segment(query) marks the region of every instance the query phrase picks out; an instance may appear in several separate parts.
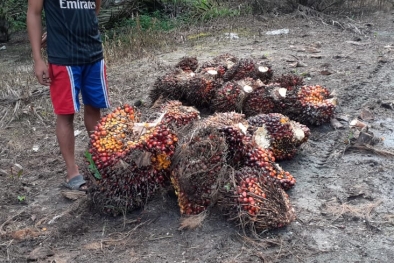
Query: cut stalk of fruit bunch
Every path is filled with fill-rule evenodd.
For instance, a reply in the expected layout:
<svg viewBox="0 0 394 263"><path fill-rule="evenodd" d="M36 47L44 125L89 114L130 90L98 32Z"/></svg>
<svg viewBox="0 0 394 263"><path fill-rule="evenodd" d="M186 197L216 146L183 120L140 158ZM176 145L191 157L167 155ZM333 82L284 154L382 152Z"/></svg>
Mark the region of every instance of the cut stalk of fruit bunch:
<svg viewBox="0 0 394 263"><path fill-rule="evenodd" d="M223 78L223 77L227 70L228 70L236 64L238 60L238 58L230 54L226 53L221 55L220 55L213 58L212 60L204 62L201 66L197 71L197 72L204 73L204 72L216 75L219 78Z"/></svg>
<svg viewBox="0 0 394 263"><path fill-rule="evenodd" d="M260 169L245 167L228 174L226 180L221 189L221 197L218 205L226 212L230 219L237 222L244 229L249 229L255 234L264 230L283 227L295 220L295 215L294 210L291 206L288 196L280 187L261 174Z"/></svg>
<svg viewBox="0 0 394 263"><path fill-rule="evenodd" d="M225 171L226 144L224 138L217 132L215 127L205 127L204 123L199 123L187 134L183 137L177 150L173 158L173 167L171 175L171 181L177 196L181 214L188 215L193 215L201 213L216 202L218 192L218 188Z"/></svg>
<svg viewBox="0 0 394 263"><path fill-rule="evenodd" d="M249 128L253 131L253 139L260 148L271 150L276 160L281 160L292 159L295 155L299 146L308 140L310 133L310 131L308 127L291 120L287 116L277 113L272 113L268 114L261 114L248 118L248 122L252 127Z"/></svg>

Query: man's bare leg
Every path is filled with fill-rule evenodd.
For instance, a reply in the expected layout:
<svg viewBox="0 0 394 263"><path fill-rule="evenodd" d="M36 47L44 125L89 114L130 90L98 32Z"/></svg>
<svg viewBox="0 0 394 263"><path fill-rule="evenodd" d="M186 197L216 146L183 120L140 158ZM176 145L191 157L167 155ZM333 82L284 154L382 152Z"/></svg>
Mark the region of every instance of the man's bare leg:
<svg viewBox="0 0 394 263"><path fill-rule="evenodd" d="M101 113L100 109L89 105L84 105L84 121L86 129L89 135L94 131L95 127L99 121L101 117Z"/></svg>
<svg viewBox="0 0 394 263"><path fill-rule="evenodd" d="M67 174L67 181L79 174L78 166L76 165L75 156L75 146L74 129L73 122L74 118L74 114L69 114L65 115L57 115L56 128L56 132L57 138L63 158L66 164Z"/></svg>

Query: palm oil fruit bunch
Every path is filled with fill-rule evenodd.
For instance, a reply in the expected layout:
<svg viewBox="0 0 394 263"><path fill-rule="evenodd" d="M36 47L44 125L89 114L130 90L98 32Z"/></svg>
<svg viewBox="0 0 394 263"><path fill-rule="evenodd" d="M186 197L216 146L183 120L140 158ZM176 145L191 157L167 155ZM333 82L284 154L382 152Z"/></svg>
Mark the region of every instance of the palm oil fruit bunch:
<svg viewBox="0 0 394 263"><path fill-rule="evenodd" d="M183 106L183 105L180 101L172 100L167 102L162 106L160 111L165 113L162 123L169 125L171 127L177 128L181 128L192 123L194 121L199 119L200 118L200 114L198 110L197 110L193 107L187 106Z"/></svg>
<svg viewBox="0 0 394 263"><path fill-rule="evenodd" d="M293 114L289 116L303 123L307 123L315 125L320 125L320 124L329 122L332 119L336 105L336 98L330 98L330 92L326 88L319 85L313 86L303 86L298 90L297 95L297 100L298 104L297 107L299 107L298 114Z"/></svg>
<svg viewBox="0 0 394 263"><path fill-rule="evenodd" d="M147 129L139 139L139 143L137 148L150 153L155 157L155 162L155 166L160 167L163 169L167 169L170 165L166 163L168 162L175 151L175 149L178 139L177 135L166 125L162 124L158 124L158 125Z"/></svg>
<svg viewBox="0 0 394 263"><path fill-rule="evenodd" d="M210 205L214 205L217 197L219 185L221 180L225 174L226 143L223 137L216 131L215 127L207 127L196 125L196 129L194 129L183 138L173 158L174 162L171 177L171 181L177 196L181 214L188 215L193 215L198 214L206 210Z"/></svg>
<svg viewBox="0 0 394 263"><path fill-rule="evenodd" d="M231 81L230 82L226 82L222 87L217 90L215 95L212 101L210 106L212 111L219 112L227 112L236 111L238 108L239 103L240 105L240 98L242 91L242 87L235 82Z"/></svg>
<svg viewBox="0 0 394 263"><path fill-rule="evenodd" d="M178 68L174 71L166 74L158 78L155 82L152 89L150 91L149 97L153 103L161 97L165 99L180 100L184 98L185 92L185 87L188 82L195 76L195 73L186 72Z"/></svg>
<svg viewBox="0 0 394 263"><path fill-rule="evenodd" d="M186 56L182 58L181 58L179 62L175 65L175 68L179 68L186 72L190 73L191 72L195 72L198 67L198 60L196 57L192 57Z"/></svg>
<svg viewBox="0 0 394 263"><path fill-rule="evenodd" d="M216 76L218 78L223 78L224 75L227 69L225 65L212 61L207 61L206 63L205 61L197 71L198 73L209 74Z"/></svg>
<svg viewBox="0 0 394 263"><path fill-rule="evenodd" d="M291 120L286 116L279 113L270 113L268 114L261 114L248 118L249 125L253 126L253 137L255 142L262 148L271 150L276 160L288 160L293 158L297 151L297 147L307 140L310 133L307 126L297 123Z"/></svg>
<svg viewBox="0 0 394 263"><path fill-rule="evenodd" d="M241 166L252 167L258 169L261 173L261 175L266 177L268 180L278 184L285 190L288 190L294 186L296 182L295 178L288 172L283 170L277 163L272 151L259 147L254 141L250 141L244 140L240 153Z"/></svg>
<svg viewBox="0 0 394 263"><path fill-rule="evenodd" d="M287 89L288 91L292 91L295 87L299 87L304 85L304 80L303 78L296 75L290 74L285 74L287 75L283 75L280 77L275 78L274 82L277 83L279 83L280 86Z"/></svg>
<svg viewBox="0 0 394 263"><path fill-rule="evenodd" d="M131 211L146 204L146 202L152 198L159 188L159 186L162 182L160 180L162 176L159 171L155 170L152 166L148 165L144 166L139 166L132 155L126 155L126 156L110 167L106 167L101 180L99 182L98 191L93 193L93 198L97 204L102 209L104 213L117 215L125 211Z"/></svg>
<svg viewBox="0 0 394 263"><path fill-rule="evenodd" d="M131 135L133 124L139 120L140 113L133 107L127 104L121 107L118 107L112 112L101 118L90 138L90 146L89 151L92 156L92 159L99 170L114 163L118 157L124 157L127 153L129 149L129 145L127 143L128 137Z"/></svg>
<svg viewBox="0 0 394 263"><path fill-rule="evenodd" d="M264 84L264 86L260 86L255 88L248 96L245 100L243 104L242 111L246 116L252 116L263 113L268 113L273 112L276 106L276 103L274 99L271 94L271 89L267 88Z"/></svg>
<svg viewBox="0 0 394 263"><path fill-rule="evenodd" d="M227 213L231 220L236 220L242 228L249 228L255 234L264 230L283 227L295 220L295 215L294 210L291 206L288 196L283 190L274 183L270 181L265 177L261 175L260 171L254 168L246 167L236 170L233 176L222 188L222 194L219 204Z"/></svg>
<svg viewBox="0 0 394 263"><path fill-rule="evenodd" d="M197 73L193 78L189 79L187 83L184 83L183 89L184 89L186 97L186 101L192 105L198 107L205 106L209 106L214 96L217 89L222 85L222 81L212 74L208 73Z"/></svg>
<svg viewBox="0 0 394 263"><path fill-rule="evenodd" d="M235 81L247 78L259 79L264 82L268 82L273 76L273 72L271 68L267 66L260 65L260 66L255 63L253 59L249 58L242 58L235 64L227 70L223 77L225 81L235 80Z"/></svg>
<svg viewBox="0 0 394 263"><path fill-rule="evenodd" d="M244 165L244 160L245 158L243 150L245 144L251 140L251 137L246 134L246 127L242 124L238 125L234 124L234 125L223 126L218 129L221 134L226 138L226 142L228 146L227 163L234 167L240 167Z"/></svg>

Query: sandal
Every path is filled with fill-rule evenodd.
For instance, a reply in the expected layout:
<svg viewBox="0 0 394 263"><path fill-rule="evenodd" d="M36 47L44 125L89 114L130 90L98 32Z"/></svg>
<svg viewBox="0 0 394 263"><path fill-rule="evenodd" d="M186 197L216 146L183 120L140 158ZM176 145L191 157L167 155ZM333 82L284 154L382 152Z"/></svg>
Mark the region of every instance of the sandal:
<svg viewBox="0 0 394 263"><path fill-rule="evenodd" d="M78 175L74 177L67 182L64 183L64 186L72 190L86 191L88 189L82 189L81 187L85 185L86 185L86 181L84 179L82 175Z"/></svg>

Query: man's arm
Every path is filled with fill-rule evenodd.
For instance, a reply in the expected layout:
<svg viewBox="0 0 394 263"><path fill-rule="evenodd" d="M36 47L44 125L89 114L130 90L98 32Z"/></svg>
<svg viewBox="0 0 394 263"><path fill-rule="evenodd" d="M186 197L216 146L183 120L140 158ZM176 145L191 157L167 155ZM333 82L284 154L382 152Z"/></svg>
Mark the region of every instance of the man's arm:
<svg viewBox="0 0 394 263"><path fill-rule="evenodd" d="M45 85L49 85L50 81L47 67L41 55L42 31L42 24L41 17L43 6L43 0L28 0L27 23L27 27L33 55L34 65L35 74L40 84Z"/></svg>
<svg viewBox="0 0 394 263"><path fill-rule="evenodd" d="M43 1L45 0L28 0L27 23L27 27L32 50L34 62L35 61L42 59L41 54L42 27L41 15L42 13L43 5Z"/></svg>
<svg viewBox="0 0 394 263"><path fill-rule="evenodd" d="M96 15L98 15L100 10L101 4L101 0L95 0L96 5L95 12L96 10Z"/></svg>

